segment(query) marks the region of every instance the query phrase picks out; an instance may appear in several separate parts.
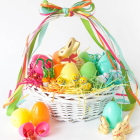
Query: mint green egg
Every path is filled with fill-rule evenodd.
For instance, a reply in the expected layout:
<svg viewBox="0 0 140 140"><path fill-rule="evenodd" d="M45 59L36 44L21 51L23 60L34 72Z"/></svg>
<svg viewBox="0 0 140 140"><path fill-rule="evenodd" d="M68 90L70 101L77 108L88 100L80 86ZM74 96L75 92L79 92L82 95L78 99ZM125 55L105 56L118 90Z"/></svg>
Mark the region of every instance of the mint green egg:
<svg viewBox="0 0 140 140"><path fill-rule="evenodd" d="M104 55L99 59L98 64L97 64L98 72L99 72L99 74L103 74L103 73L109 73L111 69L114 69L107 55L105 52ZM114 62L113 58L110 56L111 60ZM115 63L114 63L115 64Z"/></svg>
<svg viewBox="0 0 140 140"><path fill-rule="evenodd" d="M81 67L80 72L81 76L84 77L89 78L87 79L91 78L96 75L96 68L94 63L92 62L88 62L86 63Z"/></svg>
<svg viewBox="0 0 140 140"><path fill-rule="evenodd" d="M78 55L85 63L88 62L92 62L90 61L91 57L90 59L88 52L84 51L82 52Z"/></svg>
<svg viewBox="0 0 140 140"><path fill-rule="evenodd" d="M104 108L102 116L105 116L109 124L109 128L114 129L118 123L122 121L121 112L120 108L116 102L112 101L110 101L110 102L106 104L105 108Z"/></svg>

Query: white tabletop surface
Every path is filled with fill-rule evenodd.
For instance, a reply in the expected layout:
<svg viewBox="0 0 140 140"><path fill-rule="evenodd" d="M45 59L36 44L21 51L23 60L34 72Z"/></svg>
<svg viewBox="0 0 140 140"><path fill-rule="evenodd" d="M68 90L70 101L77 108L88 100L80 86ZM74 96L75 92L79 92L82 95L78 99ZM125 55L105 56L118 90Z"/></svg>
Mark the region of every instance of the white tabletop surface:
<svg viewBox="0 0 140 140"><path fill-rule="evenodd" d="M50 124L50 131L49 135L43 138L38 139L40 140L44 140L46 139L53 140L113 140L112 134L110 129L110 133L107 135L101 135L98 131L98 127L100 124L100 120L99 118L94 120L86 122L77 122L75 123L61 122L50 119L49 126ZM4 109L0 108L1 115L0 116L0 140L21 140L23 139L18 132L18 129L12 126L12 125L10 122L10 117L6 115L6 113ZM127 135L126 134L126 139L129 140L136 140L140 139L140 121L139 117L140 113L140 108L137 104L135 109L131 117L130 124L132 127L133 131L131 134ZM18 107L21 107L31 109L35 102L34 103L33 99L31 95L26 98L26 102L25 102ZM130 112L123 112L123 117L128 114Z"/></svg>

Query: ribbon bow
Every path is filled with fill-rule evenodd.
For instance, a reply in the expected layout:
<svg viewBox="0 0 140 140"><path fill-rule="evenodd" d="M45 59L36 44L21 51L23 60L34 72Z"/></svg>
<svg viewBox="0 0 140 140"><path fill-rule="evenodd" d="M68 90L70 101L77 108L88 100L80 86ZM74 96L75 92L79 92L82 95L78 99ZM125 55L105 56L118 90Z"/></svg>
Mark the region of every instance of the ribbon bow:
<svg viewBox="0 0 140 140"><path fill-rule="evenodd" d="M46 17L46 15L55 14L59 14L63 13L67 16L73 16L74 12L79 12L77 11L84 12L90 14L90 12L91 12L95 9L95 5L93 4L91 0L84 0L76 3L70 8L63 8L56 5L50 3L46 0L44 0L42 4L41 3L40 12L41 15L45 15Z"/></svg>
<svg viewBox="0 0 140 140"><path fill-rule="evenodd" d="M129 123L128 125L123 129L127 129L129 127Z"/></svg>
<svg viewBox="0 0 140 140"><path fill-rule="evenodd" d="M114 136L118 136L117 137L121 136L121 135L123 132L120 133L116 135L112 135Z"/></svg>
<svg viewBox="0 0 140 140"><path fill-rule="evenodd" d="M62 59L61 61L64 62L68 61L69 63L74 62L76 65L77 62L73 59L78 56L77 54L73 54L69 56L69 58Z"/></svg>

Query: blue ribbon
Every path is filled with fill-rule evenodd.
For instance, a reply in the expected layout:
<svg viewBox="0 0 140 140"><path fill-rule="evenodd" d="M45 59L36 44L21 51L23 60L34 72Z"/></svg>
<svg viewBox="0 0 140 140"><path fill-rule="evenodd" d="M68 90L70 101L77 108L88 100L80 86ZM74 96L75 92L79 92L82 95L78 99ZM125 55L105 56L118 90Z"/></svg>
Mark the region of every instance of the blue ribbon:
<svg viewBox="0 0 140 140"><path fill-rule="evenodd" d="M69 12L69 8L62 8L63 13L67 16Z"/></svg>
<svg viewBox="0 0 140 140"><path fill-rule="evenodd" d="M138 84L138 87L140 89L140 84L132 72L131 72L131 70L129 70L130 68L129 68L128 64L126 62L123 56L122 52L117 42L116 41L113 37L104 27L104 26L101 25L98 21L95 20L97 24L99 25L101 28L104 29L104 30L107 34L112 40L114 43L120 55L121 60L123 62L123 64L128 71L126 71L130 78L135 83L135 80L134 79L135 78ZM133 75L131 76L131 75ZM130 74L131 73L131 74ZM133 76L133 77L132 76ZM133 78L134 77L134 78Z"/></svg>

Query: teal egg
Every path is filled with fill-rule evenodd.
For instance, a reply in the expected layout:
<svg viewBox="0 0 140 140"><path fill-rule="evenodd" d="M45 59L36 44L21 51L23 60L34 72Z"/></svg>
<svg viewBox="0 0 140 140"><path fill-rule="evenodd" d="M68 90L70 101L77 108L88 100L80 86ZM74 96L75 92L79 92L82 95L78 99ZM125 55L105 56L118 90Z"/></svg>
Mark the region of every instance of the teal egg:
<svg viewBox="0 0 140 140"><path fill-rule="evenodd" d="M108 103L107 104L104 109L103 112L102 116L105 116L109 124L109 128L114 129L118 123L122 121L121 112L120 108L116 102L112 101Z"/></svg>
<svg viewBox="0 0 140 140"><path fill-rule="evenodd" d="M87 62L91 62L90 59L92 58L90 58L88 53L85 51L81 52L78 56L86 63Z"/></svg>
<svg viewBox="0 0 140 140"><path fill-rule="evenodd" d="M91 62L89 62L85 63L82 67L81 66L80 73L82 77L91 78L96 75L96 69L95 64Z"/></svg>
<svg viewBox="0 0 140 140"><path fill-rule="evenodd" d="M114 69L106 53L99 59L98 64L97 64L98 72L99 72L99 74L103 74L103 73L109 73L111 69ZM110 59L114 62L113 58ZM114 64L116 64L114 63Z"/></svg>

